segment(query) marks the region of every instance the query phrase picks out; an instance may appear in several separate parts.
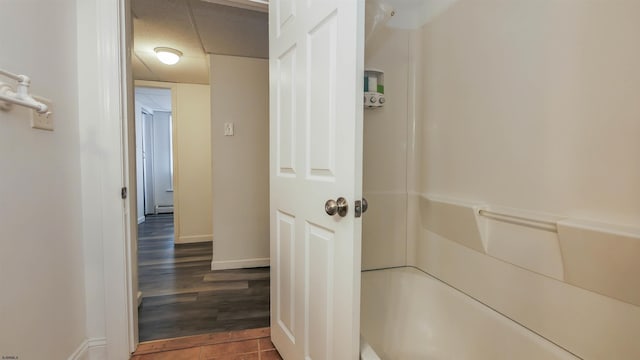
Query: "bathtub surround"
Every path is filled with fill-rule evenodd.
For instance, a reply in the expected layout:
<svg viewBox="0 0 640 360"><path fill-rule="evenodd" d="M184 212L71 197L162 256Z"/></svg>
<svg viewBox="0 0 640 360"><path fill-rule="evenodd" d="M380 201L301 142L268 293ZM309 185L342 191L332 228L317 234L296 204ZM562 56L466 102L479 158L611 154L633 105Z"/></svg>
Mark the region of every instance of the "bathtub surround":
<svg viewBox="0 0 640 360"><path fill-rule="evenodd" d="M386 267L401 266L406 263L407 199L407 152L408 110L407 106L409 66L409 42L410 30L394 30L381 26L365 46L365 67L384 70L386 100L384 107L364 111L363 158L363 194L370 205L363 219L362 269L370 269Z"/></svg>
<svg viewBox="0 0 640 360"><path fill-rule="evenodd" d="M212 269L226 269L269 266L269 134L268 127L269 121L268 60L264 59L218 55L211 55L211 102L212 106L211 127L213 171L212 186L213 190L213 221L214 237ZM233 124L234 131L233 135L225 135L226 124Z"/></svg>
<svg viewBox="0 0 640 360"><path fill-rule="evenodd" d="M634 337L629 335L640 332L640 312L637 306L614 299L618 293L609 293L604 297L583 284L577 284L564 275L563 269L571 269L565 259L586 254L587 245L586 238L545 233L545 238L531 233L531 229L516 227L509 232L497 231L496 226L516 226L502 223L477 225L485 221L495 221L474 218L472 208L450 203L444 206L457 209L452 212L443 211L442 206L426 205L435 201L427 196L419 196L420 213L424 220L418 225L420 236L417 241L413 265L459 289L575 354L586 359L611 357L623 359L638 352L638 345ZM606 237L609 249L604 255L608 256L618 248L631 249L612 234ZM582 242L575 252L561 254L558 242ZM441 226L441 222L455 224L458 228L467 229L471 235L464 238L451 227ZM597 266L601 253L594 256L579 259ZM489 245L498 241L498 249L512 257L499 256ZM606 264L602 269L609 274L621 265ZM557 267L560 258L560 273L543 273ZM615 287L620 278L612 277L609 281L610 286ZM432 216L439 219L439 225L435 226L429 220ZM485 249L483 238L486 234L489 247ZM472 215L465 219L461 212ZM482 230L473 235L473 228ZM618 257L615 261L622 261L625 257Z"/></svg>
<svg viewBox="0 0 640 360"><path fill-rule="evenodd" d="M631 36L640 32L635 16L640 10L640 4L624 1L603 2L511 1L459 1L411 36L409 78L407 155L408 189L407 265L419 267L584 359L614 358L629 359L640 357L640 347L633 334L640 334L640 311L637 258L640 253L640 208L637 201L640 197L640 143L635 139L640 130L635 94L640 93L640 46ZM520 217L538 219L554 224L558 233L478 216L479 208Z"/></svg>
<svg viewBox="0 0 640 360"><path fill-rule="evenodd" d="M363 269L408 265L420 268L584 359L615 358L623 359L640 358L640 347L633 334L640 333L640 287L638 283L640 247L640 162L640 144L635 138L640 132L639 113L634 95L640 92L640 45L630 36L640 32L635 16L640 10L640 5L633 2L536 1L457 1L418 30L382 29L367 43L366 66L385 70L387 105L378 111L365 111L364 190L371 207L364 219ZM480 209L534 221L521 224L480 215ZM399 198L406 208L395 208L393 201L379 197L383 194ZM406 249L406 261L396 251Z"/></svg>

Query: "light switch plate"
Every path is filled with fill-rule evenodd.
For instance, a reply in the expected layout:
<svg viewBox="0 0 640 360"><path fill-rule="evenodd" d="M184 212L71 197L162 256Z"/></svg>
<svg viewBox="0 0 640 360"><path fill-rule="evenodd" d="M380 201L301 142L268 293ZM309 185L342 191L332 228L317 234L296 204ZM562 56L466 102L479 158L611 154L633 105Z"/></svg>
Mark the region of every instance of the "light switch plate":
<svg viewBox="0 0 640 360"><path fill-rule="evenodd" d="M227 136L233 136L234 134L234 124L232 123L225 123L224 126L224 135Z"/></svg>
<svg viewBox="0 0 640 360"><path fill-rule="evenodd" d="M45 130L50 131L54 131L54 122L53 103L51 100L37 96L33 96L36 100L43 103L47 105L48 109L47 113L41 114L34 110L32 112L31 123L31 127L35 129Z"/></svg>

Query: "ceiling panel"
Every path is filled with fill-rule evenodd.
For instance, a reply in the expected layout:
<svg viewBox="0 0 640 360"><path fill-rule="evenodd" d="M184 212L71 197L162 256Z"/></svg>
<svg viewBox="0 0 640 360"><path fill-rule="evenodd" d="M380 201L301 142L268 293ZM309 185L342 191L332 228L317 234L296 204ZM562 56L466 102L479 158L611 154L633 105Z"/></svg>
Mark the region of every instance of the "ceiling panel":
<svg viewBox="0 0 640 360"><path fill-rule="evenodd" d="M164 64L159 61L153 52L141 52L136 54L139 59L153 70L150 74L146 74L144 79L140 78L137 73L134 77L137 80L163 81L168 82L205 84L209 84L209 65L207 56L203 54L202 56L190 56L184 55L178 64L169 66Z"/></svg>
<svg viewBox="0 0 640 360"><path fill-rule="evenodd" d="M266 58L268 57L268 15L263 12L211 3L208 1L222 2L246 7L246 0L132 0L132 7L134 22L134 34L132 64L134 79L144 80L209 84L209 65L207 53ZM153 49L157 47L169 47L177 49L184 54L179 63L171 66L163 64L157 60Z"/></svg>
<svg viewBox="0 0 640 360"><path fill-rule="evenodd" d="M203 46L208 53L262 58L268 58L268 17L266 13L192 0L193 13L197 27L201 35Z"/></svg>
<svg viewBox="0 0 640 360"><path fill-rule="evenodd" d="M262 0L257 1L247 0L201 0L203 1L213 3L241 8L263 12L268 13L268 4L267 6L268 1L264 0L265 4Z"/></svg>
<svg viewBox="0 0 640 360"><path fill-rule="evenodd" d="M156 111L171 111L172 107L171 90L169 89L154 88L142 87L135 87L135 101L141 104L151 110Z"/></svg>

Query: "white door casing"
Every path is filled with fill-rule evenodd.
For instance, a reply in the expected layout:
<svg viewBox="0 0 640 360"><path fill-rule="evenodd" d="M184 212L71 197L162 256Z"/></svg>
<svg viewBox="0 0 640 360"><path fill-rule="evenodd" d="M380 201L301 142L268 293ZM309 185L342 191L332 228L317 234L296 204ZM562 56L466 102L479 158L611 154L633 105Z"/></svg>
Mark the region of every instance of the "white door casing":
<svg viewBox="0 0 640 360"><path fill-rule="evenodd" d="M144 206L144 215L153 214L155 207L154 185L153 158L154 153L153 150L153 115L143 111L142 116L142 127L143 167L144 189L144 197L145 201Z"/></svg>
<svg viewBox="0 0 640 360"><path fill-rule="evenodd" d="M361 262L361 219L354 216L354 201L362 198L362 88L364 41L364 0L271 0L269 13L270 69L270 158L271 316L272 340L285 360L307 359L320 360L358 359L359 353L360 278ZM324 208L325 201L340 197L348 199L349 211L345 217L326 215Z"/></svg>

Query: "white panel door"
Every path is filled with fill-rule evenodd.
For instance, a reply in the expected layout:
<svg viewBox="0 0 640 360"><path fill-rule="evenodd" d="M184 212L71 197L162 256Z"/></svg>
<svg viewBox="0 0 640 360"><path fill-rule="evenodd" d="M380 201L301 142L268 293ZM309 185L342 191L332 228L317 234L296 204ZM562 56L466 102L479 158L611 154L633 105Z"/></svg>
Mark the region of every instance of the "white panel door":
<svg viewBox="0 0 640 360"><path fill-rule="evenodd" d="M271 0L269 12L270 40L270 136L271 298L271 322L272 340L285 360L309 359L316 360L340 360L357 359L359 355L359 335L361 248L361 219L355 216L354 205L362 196L362 89L364 41L364 0ZM345 217L325 213L325 201L345 197L349 208Z"/></svg>

